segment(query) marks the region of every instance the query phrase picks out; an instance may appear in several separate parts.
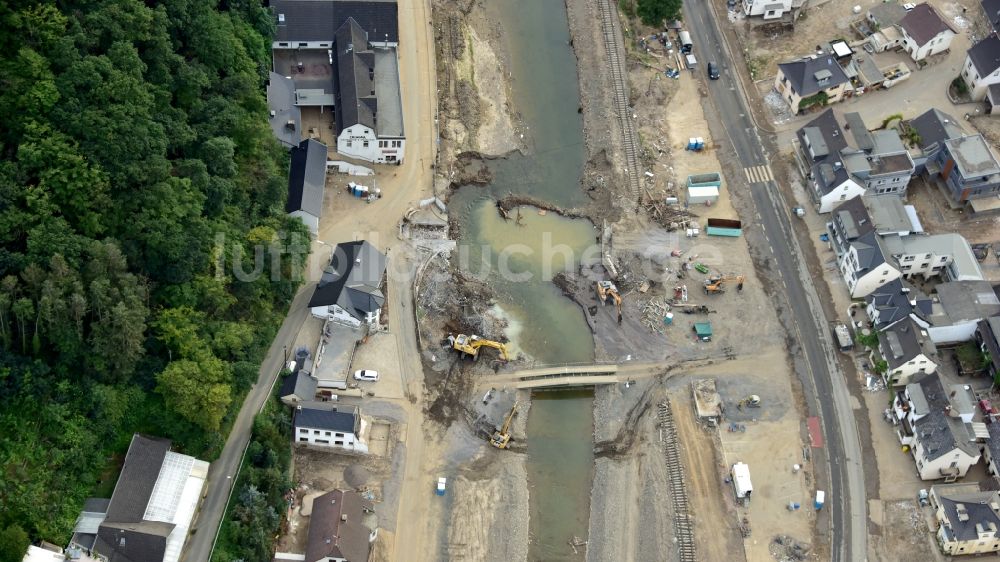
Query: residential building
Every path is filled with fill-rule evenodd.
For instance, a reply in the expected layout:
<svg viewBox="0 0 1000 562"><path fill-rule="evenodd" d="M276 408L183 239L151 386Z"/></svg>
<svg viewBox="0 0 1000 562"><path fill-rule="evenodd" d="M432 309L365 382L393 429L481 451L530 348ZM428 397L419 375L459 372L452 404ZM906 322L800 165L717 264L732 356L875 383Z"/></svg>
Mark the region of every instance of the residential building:
<svg viewBox="0 0 1000 562"><path fill-rule="evenodd" d="M864 297L883 285L899 278L902 274L894 265L887 261L880 245L878 235L873 232L868 232L851 242L844 254L838 259L838 265L852 298L859 298Z"/></svg>
<svg viewBox="0 0 1000 562"><path fill-rule="evenodd" d="M943 234L879 238L884 253L894 261L903 275L908 278L919 274L925 279L940 275L944 281L982 281L984 277L978 261L965 238L954 233Z"/></svg>
<svg viewBox="0 0 1000 562"><path fill-rule="evenodd" d="M975 211L976 200L991 198L995 200L1000 194L1000 164L988 143L981 134L975 134L944 140L941 149L933 160L928 160L926 166L928 175L933 182L941 184L954 206L971 205Z"/></svg>
<svg viewBox="0 0 1000 562"><path fill-rule="evenodd" d="M369 452L366 437L368 424L356 409L349 407L328 407L321 402L311 404L301 404L296 407L293 425L294 441L295 445L307 445L363 453Z"/></svg>
<svg viewBox="0 0 1000 562"><path fill-rule="evenodd" d="M913 206L905 205L899 197L881 197L869 195L863 195L848 200L836 207L831 214L831 221L826 225L833 249L839 258L847 251L851 242L866 234L873 232L879 236L904 236L923 231Z"/></svg>
<svg viewBox="0 0 1000 562"><path fill-rule="evenodd" d="M313 236L317 236L324 203L326 175L327 147L317 140L307 139L291 150L288 184L288 198L286 204L286 212L302 221L308 228Z"/></svg>
<svg viewBox="0 0 1000 562"><path fill-rule="evenodd" d="M879 2L870 8L865 17L875 32L888 28L894 27L906 16L907 12L903 5L897 2Z"/></svg>
<svg viewBox="0 0 1000 562"><path fill-rule="evenodd" d="M986 97L989 85L1000 83L1000 39L995 32L968 48L966 58L961 75L969 90L972 101L983 101Z"/></svg>
<svg viewBox="0 0 1000 562"><path fill-rule="evenodd" d="M921 2L908 11L898 24L903 36L903 47L914 61L921 61L932 55L948 50L956 33L954 29L946 22L930 4Z"/></svg>
<svg viewBox="0 0 1000 562"><path fill-rule="evenodd" d="M938 346L952 345L973 340L980 321L993 315L1000 314L1000 300L989 281L953 281L936 285L930 311L915 318L918 325L927 332L931 340Z"/></svg>
<svg viewBox="0 0 1000 562"><path fill-rule="evenodd" d="M75 525L71 547L79 548L96 557L102 557L109 562L178 562L207 477L209 464L195 458L170 451L171 441L150 438L135 434L128 449L118 481L110 500L88 499Z"/></svg>
<svg viewBox="0 0 1000 562"><path fill-rule="evenodd" d="M317 395L318 381L314 378L304 369L300 369L295 372L284 377L278 395L281 401L288 406L295 406L307 401L313 401Z"/></svg>
<svg viewBox="0 0 1000 562"><path fill-rule="evenodd" d="M1000 0L981 0L980 3L987 23L994 32L1000 27Z"/></svg>
<svg viewBox="0 0 1000 562"><path fill-rule="evenodd" d="M817 202L819 212L826 213L848 200L866 193L874 195L903 195L914 170L914 163L895 130L869 131L858 113L844 114L844 129L833 109L829 109L797 131L797 139L800 149L796 155L801 168L811 181L811 194ZM851 133L849 142L844 133L845 127Z"/></svg>
<svg viewBox="0 0 1000 562"><path fill-rule="evenodd" d="M55 546L43 543L42 546L29 545L28 549L21 562L62 562L67 559L63 549Z"/></svg>
<svg viewBox="0 0 1000 562"><path fill-rule="evenodd" d="M892 411L897 428L897 436L902 444L909 447L922 480L944 479L950 481L965 476L969 469L979 461L981 454L976 439L988 439L988 432L984 424L974 421L976 399L969 385L951 385L946 392L938 375L928 375L916 382L906 384L904 389L897 390L893 399Z"/></svg>
<svg viewBox="0 0 1000 562"><path fill-rule="evenodd" d="M977 325L975 340L984 354L988 361L987 368L987 374L991 379L996 380L1000 374L1000 316L992 316L980 321Z"/></svg>
<svg viewBox="0 0 1000 562"><path fill-rule="evenodd" d="M397 51L398 45L398 14L395 0L274 0L272 7L276 20L276 36L272 46L274 73L290 77L294 85L294 104L301 109L303 121L310 123L309 136L316 136L336 145L337 151L343 155L377 163L402 163L405 153L405 142Z"/></svg>
<svg viewBox="0 0 1000 562"><path fill-rule="evenodd" d="M779 64L774 87L782 97L788 103L793 114L797 114L801 109L818 104L823 105L839 102L851 88L850 81L833 54L825 54Z"/></svg>
<svg viewBox="0 0 1000 562"><path fill-rule="evenodd" d="M935 535L939 547L944 554L953 556L958 555L992 553L1000 551L1000 493L987 483L981 482L931 486L929 497L931 506L934 510L937 527Z"/></svg>
<svg viewBox="0 0 1000 562"><path fill-rule="evenodd" d="M877 330L879 352L886 365L886 370L883 376L887 386L906 385L923 375L934 373L938 367L934 359L938 354L933 342L909 314L892 324Z"/></svg>
<svg viewBox="0 0 1000 562"><path fill-rule="evenodd" d="M806 0L743 0L744 13L750 17L754 17L759 16L766 20L781 18L785 14L801 8Z"/></svg>
<svg viewBox="0 0 1000 562"><path fill-rule="evenodd" d="M340 490L334 490L314 499L311 513L304 560L308 562L368 562L371 546L378 532L366 523L375 518L373 505L356 492Z"/></svg>
<svg viewBox="0 0 1000 562"><path fill-rule="evenodd" d="M907 282L901 279L895 279L877 289L865 297L866 305L866 312L870 322L875 329L880 330L897 323L913 314L920 316L929 315L932 309L932 300Z"/></svg>
<svg viewBox="0 0 1000 562"><path fill-rule="evenodd" d="M352 326L360 326L364 323L370 329L376 328L380 321L385 298L383 291L387 258L366 240L337 244L332 254L330 265L324 272L308 304L313 316Z"/></svg>
<svg viewBox="0 0 1000 562"><path fill-rule="evenodd" d="M906 125L915 132L915 138L917 146L911 147L910 153L915 165L915 174L921 174L925 172L925 164L929 161L934 160L942 149L945 141L961 137L966 135L959 121L950 115L936 109L930 109L911 120Z"/></svg>
<svg viewBox="0 0 1000 562"><path fill-rule="evenodd" d="M295 102L295 85L291 78L284 76L272 71L269 75L267 86L267 99L270 117L269 122L273 133L280 143L287 148L293 148L300 145L302 134L302 122L300 109Z"/></svg>
<svg viewBox="0 0 1000 562"><path fill-rule="evenodd" d="M985 425L989 434L989 439L981 445L981 452L987 473L992 477L996 477L1000 476L1000 422L993 416L984 416Z"/></svg>

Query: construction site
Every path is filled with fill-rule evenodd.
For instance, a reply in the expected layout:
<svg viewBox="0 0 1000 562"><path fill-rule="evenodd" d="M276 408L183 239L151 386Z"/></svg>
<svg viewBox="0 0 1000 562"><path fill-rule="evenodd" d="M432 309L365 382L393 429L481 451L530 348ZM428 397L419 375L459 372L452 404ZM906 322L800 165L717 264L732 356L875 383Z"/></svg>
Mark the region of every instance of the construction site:
<svg viewBox="0 0 1000 562"><path fill-rule="evenodd" d="M426 559L514 560L793 560L818 558L816 490L810 438L799 386L786 350L788 341L771 298L766 265L755 261L740 219L745 178L725 174L727 153L701 73L681 71L676 31L635 27L609 4L569 0L565 3L434 2L440 143L433 190L440 204L421 211L434 221L406 220L401 231L422 252L414 289L418 337L424 366L425 458L422 474L447 479L447 497L425 513Z"/></svg>

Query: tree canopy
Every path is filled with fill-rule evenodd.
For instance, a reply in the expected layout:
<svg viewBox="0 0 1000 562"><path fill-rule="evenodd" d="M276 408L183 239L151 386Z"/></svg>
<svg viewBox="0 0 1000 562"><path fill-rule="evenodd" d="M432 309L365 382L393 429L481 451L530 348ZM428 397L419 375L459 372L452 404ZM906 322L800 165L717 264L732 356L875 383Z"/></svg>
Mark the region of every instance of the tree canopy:
<svg viewBox="0 0 1000 562"><path fill-rule="evenodd" d="M240 252L251 256L258 232L305 236L305 228L283 212L287 156L270 134L264 92L273 22L260 0L193 1L83 0L78 2L12 0L0 4L0 475L0 542L19 545L25 536L65 543L85 497L110 492L133 431L171 438L180 450L209 460L218 453L229 418L256 374L257 365L296 289L291 263L280 262L285 278L241 281L225 268L218 270L216 257ZM268 258L286 260L271 248Z"/></svg>

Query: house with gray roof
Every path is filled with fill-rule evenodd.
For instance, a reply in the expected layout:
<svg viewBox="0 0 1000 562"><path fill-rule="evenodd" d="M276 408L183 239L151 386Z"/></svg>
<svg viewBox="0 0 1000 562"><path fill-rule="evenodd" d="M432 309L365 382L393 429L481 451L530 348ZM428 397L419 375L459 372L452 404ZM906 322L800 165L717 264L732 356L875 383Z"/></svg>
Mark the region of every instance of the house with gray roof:
<svg viewBox="0 0 1000 562"><path fill-rule="evenodd" d="M314 499L311 514L309 518L309 527L304 558L304 562L368 562L372 543L377 537L374 516L374 506L354 491L334 490Z"/></svg>
<svg viewBox="0 0 1000 562"><path fill-rule="evenodd" d="M401 163L406 152L397 51L398 45L398 12L395 0L275 0L271 5L277 34L272 44L273 71L292 80L294 105L301 110L304 121L324 124L306 131L310 136L324 139L343 155L378 163Z"/></svg>
<svg viewBox="0 0 1000 562"><path fill-rule="evenodd" d="M861 298L867 296L878 288L900 277L902 274L891 261L887 261L879 242L879 237L874 231L870 231L851 241L843 255L838 259L838 265L852 298Z"/></svg>
<svg viewBox="0 0 1000 562"><path fill-rule="evenodd" d="M989 27L995 32L1000 25L1000 0L981 0L980 4Z"/></svg>
<svg viewBox="0 0 1000 562"><path fill-rule="evenodd" d="M148 438L135 433L128 449L120 475L110 500L88 499L75 526L70 545L107 562L178 562L207 477L209 463L170 451L170 440Z"/></svg>
<svg viewBox="0 0 1000 562"><path fill-rule="evenodd" d="M904 205L900 197L882 197L870 195L863 195L848 200L836 207L831 214L831 219L827 226L831 244L838 257L846 253L851 242L870 232L874 232L880 236L906 236L923 230L913 206Z"/></svg>
<svg viewBox="0 0 1000 562"><path fill-rule="evenodd" d="M361 453L368 453L368 447L366 439L368 424L362 417L357 409L349 406L333 406L320 402L307 402L296 406L293 423L293 440L296 446L307 446Z"/></svg>
<svg viewBox="0 0 1000 562"><path fill-rule="evenodd" d="M986 97L989 85L1000 83L1000 39L995 32L981 40L968 49L966 58L961 75L969 90L971 98L975 101L983 101Z"/></svg>
<svg viewBox="0 0 1000 562"><path fill-rule="evenodd" d="M788 104L793 114L797 114L802 109L816 105L824 105L841 101L846 93L852 89L851 82L833 54L823 54L779 64L774 84L774 88Z"/></svg>
<svg viewBox="0 0 1000 562"><path fill-rule="evenodd" d="M272 132L281 144L287 148L294 148L300 144L302 135L302 125L301 112L295 101L295 85L291 78L271 71L268 80L266 94L269 112L269 122Z"/></svg>
<svg viewBox="0 0 1000 562"><path fill-rule="evenodd" d="M990 437L984 423L974 422L976 402L974 393L969 385L943 385L938 375L932 374L908 384L894 395L892 410L900 443L909 446L922 481L944 479L949 482L963 476L981 457L979 442L984 442Z"/></svg>
<svg viewBox="0 0 1000 562"><path fill-rule="evenodd" d="M954 208L968 207L976 213L998 208L997 200L1000 195L1000 163L989 144L981 134L976 134L943 140L941 149L933 160L928 160L926 167L927 173L932 182L937 183L948 196L949 202Z"/></svg>
<svg viewBox="0 0 1000 562"><path fill-rule="evenodd" d="M937 276L946 281L984 281L983 272L967 240L959 234L951 233L930 235L915 235L899 237L884 237L880 239L884 254L892 259L904 276L908 278L919 275L926 279Z"/></svg>
<svg viewBox="0 0 1000 562"><path fill-rule="evenodd" d="M289 406L295 406L306 401L311 401L315 399L317 393L318 381L313 377L305 369L299 369L295 372L285 376L280 387L278 396L281 402Z"/></svg>
<svg viewBox="0 0 1000 562"><path fill-rule="evenodd" d="M922 61L928 57L945 51L949 49L956 32L947 21L943 19L934 7L927 3L919 3L908 11L904 17L899 21L897 26L902 32L904 49L914 61Z"/></svg>
<svg viewBox="0 0 1000 562"><path fill-rule="evenodd" d="M1000 315L996 315L983 319L978 323L975 337L975 341L987 360L987 365L986 370L989 377L995 381L1000 373Z"/></svg>
<svg viewBox="0 0 1000 562"><path fill-rule="evenodd" d="M938 546L945 555L964 555L994 553L1000 552L1000 493L995 489L997 485L987 482L937 485L931 487L929 497L937 525L935 536Z"/></svg>
<svg viewBox="0 0 1000 562"><path fill-rule="evenodd" d="M909 150L915 166L914 175L924 174L925 170L925 165L927 161L935 159L943 147L944 141L961 137L967 134L959 121L949 114L933 108L928 110L906 123L907 127L915 133L915 146L911 146Z"/></svg>
<svg viewBox="0 0 1000 562"><path fill-rule="evenodd" d="M879 2L870 8L865 17L876 31L881 29L896 26L903 18L907 13L906 9L899 2Z"/></svg>
<svg viewBox="0 0 1000 562"><path fill-rule="evenodd" d="M952 345L973 340L980 321L1000 313L1000 300L991 283L984 281L950 281L936 286L929 313L918 316L916 321L936 345L943 346Z"/></svg>
<svg viewBox="0 0 1000 562"><path fill-rule="evenodd" d="M887 365L883 378L888 386L905 385L922 375L934 373L938 366L935 361L937 350L933 342L915 321L912 315L908 315L893 323L877 330L879 354Z"/></svg>
<svg viewBox="0 0 1000 562"><path fill-rule="evenodd" d="M365 324L371 329L377 327L381 318L381 310L385 302L384 289L387 257L366 241L355 241L338 244L334 249L329 267L325 270L308 304L313 316L356 327Z"/></svg>
<svg viewBox="0 0 1000 562"><path fill-rule="evenodd" d="M902 279L896 279L879 288L865 297L867 316L875 329L882 329L908 317L912 314L922 317L931 313L933 302L928 296Z"/></svg>
<svg viewBox="0 0 1000 562"><path fill-rule="evenodd" d="M317 236L324 202L326 176L327 146L315 139L307 139L291 150L288 183L288 197L286 203L286 211L289 215L300 219L309 229L313 236Z"/></svg>

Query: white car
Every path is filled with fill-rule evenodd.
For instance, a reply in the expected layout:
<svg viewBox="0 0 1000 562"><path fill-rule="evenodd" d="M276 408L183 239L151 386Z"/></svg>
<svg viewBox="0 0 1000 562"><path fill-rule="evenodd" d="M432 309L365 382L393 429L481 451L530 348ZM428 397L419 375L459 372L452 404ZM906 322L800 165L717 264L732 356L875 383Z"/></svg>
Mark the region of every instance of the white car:
<svg viewBox="0 0 1000 562"><path fill-rule="evenodd" d="M363 369L361 370L357 370L354 374L354 379L361 381L369 381L373 382L378 380L379 376L378 372L373 370L367 370Z"/></svg>
<svg viewBox="0 0 1000 562"><path fill-rule="evenodd" d="M910 11L914 9L916 5L915 3L904 3L903 6L906 11Z"/></svg>

